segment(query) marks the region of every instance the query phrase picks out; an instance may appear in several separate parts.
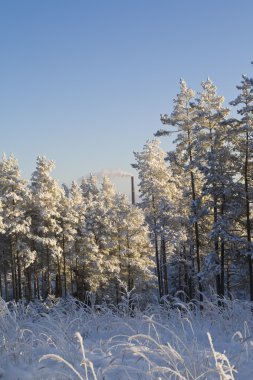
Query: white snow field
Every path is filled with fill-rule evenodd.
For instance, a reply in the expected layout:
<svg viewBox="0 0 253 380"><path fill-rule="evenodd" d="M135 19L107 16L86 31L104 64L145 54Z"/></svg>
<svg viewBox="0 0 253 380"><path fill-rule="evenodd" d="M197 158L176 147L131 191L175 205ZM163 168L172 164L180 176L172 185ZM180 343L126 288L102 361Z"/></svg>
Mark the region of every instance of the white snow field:
<svg viewBox="0 0 253 380"><path fill-rule="evenodd" d="M118 380L129 379L133 380L174 379L186 380L215 379L253 379L253 355L252 316L250 303L235 300L231 301L224 301L224 308L218 307L216 302L204 301L202 310L195 304L185 304L181 302L174 306L154 304L141 313L136 307L134 314L125 303L119 310L112 307L86 307L72 298L65 300L57 300L30 304L27 306L23 303L7 303L0 299L0 380L33 380L46 379Z"/></svg>

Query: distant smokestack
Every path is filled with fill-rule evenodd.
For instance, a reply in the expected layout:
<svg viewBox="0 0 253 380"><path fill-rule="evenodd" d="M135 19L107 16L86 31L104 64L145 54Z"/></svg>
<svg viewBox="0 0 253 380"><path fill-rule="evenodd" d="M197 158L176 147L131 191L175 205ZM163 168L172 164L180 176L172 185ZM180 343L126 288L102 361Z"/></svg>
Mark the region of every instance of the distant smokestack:
<svg viewBox="0 0 253 380"><path fill-rule="evenodd" d="M131 187L132 201L133 206L135 203L135 193L134 182L134 178L135 177L131 176Z"/></svg>

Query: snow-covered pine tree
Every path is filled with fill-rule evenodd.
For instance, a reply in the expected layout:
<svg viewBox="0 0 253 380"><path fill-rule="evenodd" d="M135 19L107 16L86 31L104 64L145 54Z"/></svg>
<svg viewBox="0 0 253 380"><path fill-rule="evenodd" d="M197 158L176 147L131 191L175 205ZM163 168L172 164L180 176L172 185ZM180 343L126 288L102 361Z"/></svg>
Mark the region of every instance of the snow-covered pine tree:
<svg viewBox="0 0 253 380"><path fill-rule="evenodd" d="M157 139L146 143L143 148L142 152L134 152L136 162L132 166L137 169L140 181L139 185L140 189L141 206L145 214L146 220L149 226L151 234L151 239L155 250L156 264L156 270L158 279L159 295L161 297L168 293L168 273L167 251L170 244L176 247L176 243L179 229L178 217L177 200L180 198L181 192L165 162L166 153L160 147L160 141ZM174 234L174 239L171 239L171 234Z"/></svg>
<svg viewBox="0 0 253 380"><path fill-rule="evenodd" d="M74 267L74 259L76 258L75 251L75 247L76 239L78 239L78 231L83 227L84 213L84 201L81 189L74 180L67 192L61 194L60 209L60 221L61 231L60 236L62 252L62 258L59 262L57 281L57 294L67 296L67 292L71 289L67 284L73 284L72 279L73 275L72 270ZM73 289L70 290L73 294Z"/></svg>
<svg viewBox="0 0 253 380"><path fill-rule="evenodd" d="M224 297L224 244L225 244L223 231L226 223L225 220L224 210L227 199L225 195L229 193L228 188L231 188L232 180L231 171L229 167L231 160L231 153L228 141L228 126L224 121L229 113L229 109L223 106L224 97L217 95L217 89L209 78L202 84L202 90L194 105L196 114L194 131L197 136L194 142L196 154L196 162L199 171L203 173L203 177L204 181L202 189L202 203L211 217L210 221L211 223L209 236L211 240L210 252L208 256L208 262L213 263L212 268L213 274L216 274L216 285L218 294ZM207 272L210 272L210 267L207 266Z"/></svg>
<svg viewBox="0 0 253 380"><path fill-rule="evenodd" d="M59 270L62 253L62 242L61 235L62 231L61 222L61 201L64 195L64 191L58 184L56 180L51 177L50 173L54 167L54 163L43 156L37 157L37 164L36 169L32 175L30 188L32 196L31 205L32 229L34 248L37 253L37 258L35 268L35 274L37 281L35 280L37 295L44 297L56 290L52 288L52 280L56 285L56 279L57 267Z"/></svg>
<svg viewBox="0 0 253 380"><path fill-rule="evenodd" d="M113 286L116 278L120 270L120 265L119 258L117 254L117 245L115 237L115 226L112 219L114 212L116 191L109 178L105 176L102 180L101 188L96 200L97 203L93 203L93 222L92 229L88 228L92 226L86 223L87 229L94 234L95 239L97 246L97 251L92 259L94 265L95 260L98 267L101 278L96 280L103 289L106 285L107 289L109 284ZM97 274L94 273L91 277L96 278Z"/></svg>
<svg viewBox="0 0 253 380"><path fill-rule="evenodd" d="M89 198L92 199L96 199L96 197L99 193L98 184L98 178L95 176L91 174L90 175L89 177L83 177L81 183L80 187L82 191L85 200Z"/></svg>
<svg viewBox="0 0 253 380"><path fill-rule="evenodd" d="M153 278L151 270L155 263L152 258L152 248L150 244L148 227L145 224L145 219L143 211L134 205L130 204L127 195L117 194L114 198L114 204L112 208L112 222L115 228L117 247L117 257L120 268L120 272L118 274L118 280L122 283L126 284L129 293L134 287L139 293L149 286L151 278Z"/></svg>
<svg viewBox="0 0 253 380"><path fill-rule="evenodd" d="M34 259L34 255L29 249L29 243L28 238L30 230L30 219L27 215L27 204L30 196L25 182L21 177L17 161L12 154L8 159L4 154L0 165L0 192L2 211L1 229L4 227L4 234L1 239L2 263L4 275L5 298L9 299L7 280L9 269L11 274L12 292L12 298L16 300L21 299L24 294L25 279L24 276L24 269L29 266Z"/></svg>
<svg viewBox="0 0 253 380"><path fill-rule="evenodd" d="M106 209L104 204L100 198L100 191L98 187L97 178L91 175L90 177L82 179L81 188L84 205L84 213L78 226L73 253L75 260L75 265L74 270L75 276L76 292L79 299L84 299L86 291L91 291L96 292L97 290L107 279L104 272L104 265L107 265L108 248L107 243L110 238L109 230L107 228Z"/></svg>
<svg viewBox="0 0 253 380"><path fill-rule="evenodd" d="M189 231L189 239L188 237L189 246L184 248L189 251L190 260L194 260L196 256L197 272L198 274L201 269L200 234L199 224L200 208L200 187L201 177L199 172L196 167L194 143L197 135L193 132L195 124L196 114L195 110L192 106L195 94L191 88L188 88L186 83L182 78L180 81L180 92L174 100L174 107L172 113L169 115L165 114L161 115L161 122L165 125L173 129L167 130L161 129L156 132L155 136L164 136L176 133L177 136L175 140L176 146L174 154L170 154L168 158L169 158L174 169L182 177L184 185L184 189L182 189L185 195L190 201L188 214L189 222L192 227ZM191 286L192 290L189 295L191 299L193 295L193 286ZM200 293L202 290L201 282L198 282ZM192 275L194 276L195 269L193 264L192 271ZM193 277L190 282L194 282Z"/></svg>
<svg viewBox="0 0 253 380"><path fill-rule="evenodd" d="M240 119L231 119L227 122L233 127L234 133L234 140L233 138L234 149L238 158L238 173L237 175L242 186L240 197L244 200L243 214L241 223L244 231L242 235L247 237L245 247L241 252L246 255L248 264L250 295L250 300L253 301L253 287L252 250L252 209L251 205L253 201L253 119L253 80L243 74L241 84L236 87L240 92L236 99L230 102L231 105L238 107L237 112L241 117Z"/></svg>
<svg viewBox="0 0 253 380"><path fill-rule="evenodd" d="M120 290L122 282L126 283L129 289L135 286L139 289L144 286L145 281L151 279L152 275L149 268L152 264L150 257L150 249L149 240L146 227L143 225L144 219L141 211L130 205L126 197L116 193L115 189L108 177L103 177L100 189L97 186L97 182L95 177L91 177L82 181L82 189L84 198L85 208L83 226L79 231L76 238L76 250L77 264L75 269L77 286L77 294L79 298L84 298L86 290L96 293L98 298L101 299L107 295L117 302L120 300Z"/></svg>
<svg viewBox="0 0 253 380"><path fill-rule="evenodd" d="M73 180L68 197L69 199L66 216L66 234L64 250L63 251L64 267L67 266L69 270L71 289L71 293L74 294L73 284L74 286L74 281L73 274L75 270L81 243L84 230L85 215L85 211L86 207L85 202L82 191L79 185ZM66 287L65 292L67 291L67 287L68 281L67 276L67 272L65 269L64 272L66 277L64 281L65 281Z"/></svg>

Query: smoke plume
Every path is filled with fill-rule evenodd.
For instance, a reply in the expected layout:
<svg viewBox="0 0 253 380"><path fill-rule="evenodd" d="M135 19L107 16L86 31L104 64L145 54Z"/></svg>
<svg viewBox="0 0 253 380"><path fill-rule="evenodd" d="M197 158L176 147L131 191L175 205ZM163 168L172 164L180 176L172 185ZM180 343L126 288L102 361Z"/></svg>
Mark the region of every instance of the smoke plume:
<svg viewBox="0 0 253 380"><path fill-rule="evenodd" d="M91 173L95 176L99 178L107 177L111 178L124 177L131 177L132 175L132 174L127 172L120 169L104 169L100 171L95 173Z"/></svg>

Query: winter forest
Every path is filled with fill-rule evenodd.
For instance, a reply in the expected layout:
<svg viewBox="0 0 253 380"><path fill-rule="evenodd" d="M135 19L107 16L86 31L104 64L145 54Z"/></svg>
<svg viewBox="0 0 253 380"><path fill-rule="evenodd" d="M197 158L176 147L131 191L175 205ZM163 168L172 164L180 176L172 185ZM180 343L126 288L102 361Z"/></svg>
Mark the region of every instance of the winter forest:
<svg viewBox="0 0 253 380"><path fill-rule="evenodd" d="M115 303L119 303L122 286L148 296L156 290L159 298L169 295L173 296L180 290L184 300L202 299L202 292L207 292L211 289L221 297L234 297L253 301L252 246L252 210L253 190L252 173L253 141L253 80L244 76L238 88L238 97L230 102L238 116L232 117L228 108L223 105L224 100L210 79L202 83L202 91L196 95L181 79L180 90L174 100L172 114L161 114L161 122L165 126L154 134L158 136L175 135L175 149L167 154L160 147L158 138L147 142L141 152L135 152L133 166L137 171L139 179L140 202L136 205L129 202L126 196L116 192L108 177L104 177L100 186L96 177L83 178L80 186L74 181L70 188L60 185L50 174L54 164L44 157L38 157L36 168L28 184L21 177L17 162L12 154L9 158L3 156L0 167L1 214L0 295L6 300L45 298L49 295L64 297L71 294L84 301L86 292L93 292L100 301L107 296Z"/></svg>
<svg viewBox="0 0 253 380"><path fill-rule="evenodd" d="M2 300L1 314L6 355L12 353L20 368L19 377L1 361L0 377L13 373L13 379L37 379L35 372L28 375L19 360L26 350L32 337L41 336L34 349L41 360L60 361L62 373L51 377L46 366L41 367L41 378L68 379L227 379L249 379L252 375L252 333L253 269L252 217L253 189L253 79L244 75L237 88L238 96L230 101L230 109L224 105L224 99L210 79L202 82L200 92L195 92L181 79L179 92L169 106L171 113L161 115L161 129L154 131L154 139L147 141L141 152L134 152L132 165L138 178L139 199L137 203L116 191L109 178L105 176L100 183L96 176L84 177L80 183L73 181L71 186L61 185L50 175L55 163L42 156L38 156L35 170L29 182L22 179L17 161L13 155L3 156L0 166L0 293ZM87 360L83 344L84 336L92 347L96 327L107 344L96 351L89 347ZM8 339L9 325L16 325L16 341L21 342L19 348L11 346L12 337ZM161 147L159 138L174 140L174 149L166 153ZM127 341L118 327L111 332L122 338L110 338L110 324L124 325ZM24 324L27 319L38 322L39 335ZM52 332L60 326L65 331L62 337ZM27 363L35 360L30 351L25 354ZM223 354L215 350L212 337L216 339L215 344ZM71 325L73 318L77 321L77 328ZM44 332L45 321L51 325ZM78 340L72 341L75 331ZM79 352L80 361L73 352ZM103 328L98 323L103 318Z"/></svg>

